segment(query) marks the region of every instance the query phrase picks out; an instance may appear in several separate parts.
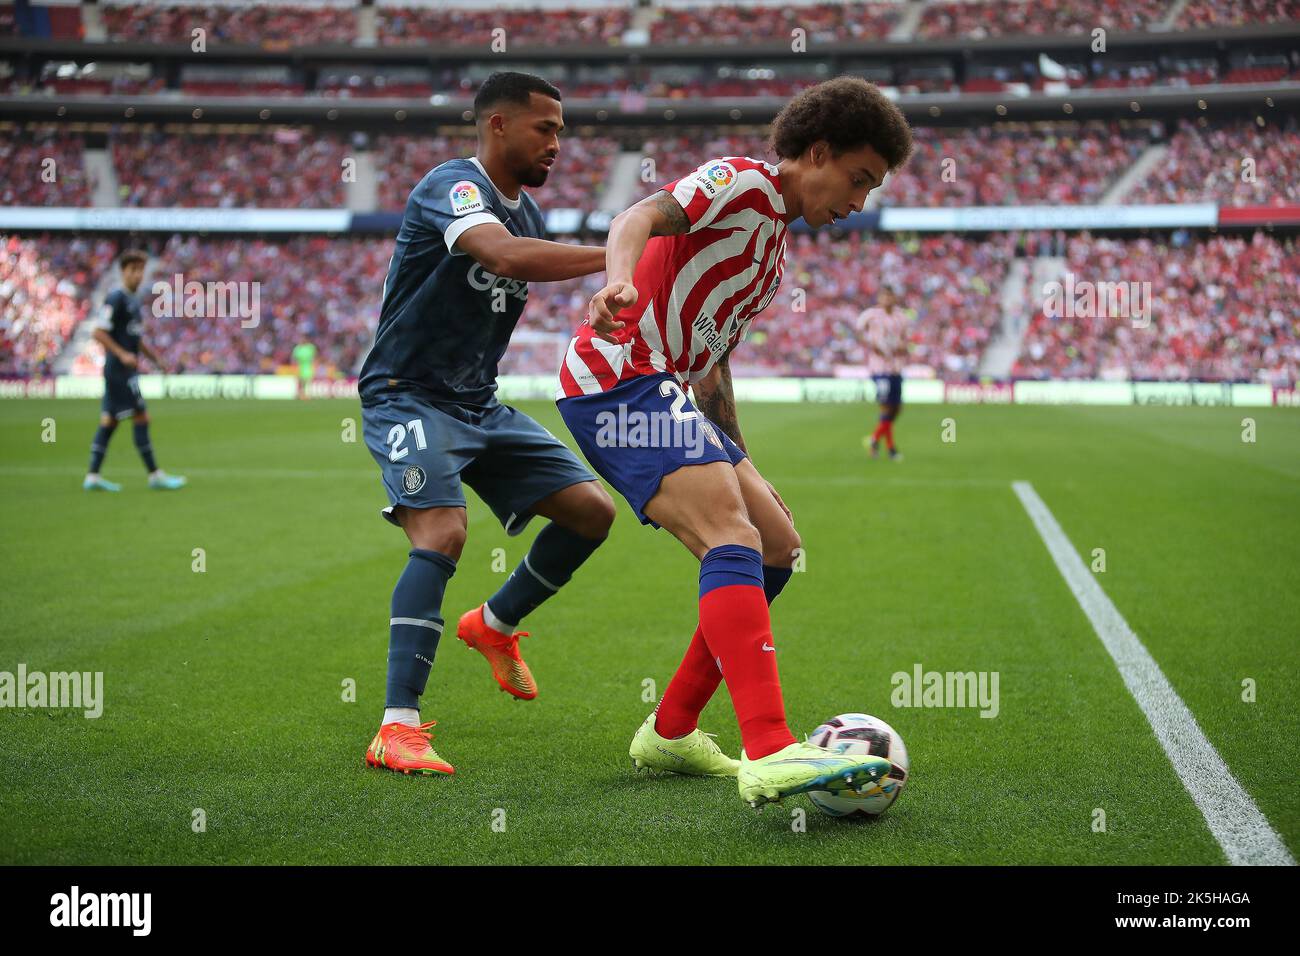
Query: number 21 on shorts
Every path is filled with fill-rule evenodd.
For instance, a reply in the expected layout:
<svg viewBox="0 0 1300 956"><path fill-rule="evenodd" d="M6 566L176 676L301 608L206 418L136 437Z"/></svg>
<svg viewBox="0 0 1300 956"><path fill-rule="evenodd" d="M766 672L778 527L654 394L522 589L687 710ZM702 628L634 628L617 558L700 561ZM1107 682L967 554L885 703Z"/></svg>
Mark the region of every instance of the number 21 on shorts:
<svg viewBox="0 0 1300 956"><path fill-rule="evenodd" d="M409 431L413 437L417 450L423 450L427 448L422 421L417 418L405 424L395 424L390 428L385 444L392 446L388 457L391 462L396 462L407 456L410 447L402 447Z"/></svg>

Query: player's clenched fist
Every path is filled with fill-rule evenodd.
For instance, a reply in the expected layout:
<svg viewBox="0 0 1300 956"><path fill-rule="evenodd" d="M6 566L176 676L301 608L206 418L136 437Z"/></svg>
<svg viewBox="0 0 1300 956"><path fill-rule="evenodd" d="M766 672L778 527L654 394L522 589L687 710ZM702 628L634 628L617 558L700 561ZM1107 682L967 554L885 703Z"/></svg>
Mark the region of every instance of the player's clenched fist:
<svg viewBox="0 0 1300 956"><path fill-rule="evenodd" d="M615 320L615 316L623 309L635 304L639 295L635 287L631 282L616 282L608 285L594 295L589 306L588 319L598 337L613 342L612 333L624 327L625 323Z"/></svg>

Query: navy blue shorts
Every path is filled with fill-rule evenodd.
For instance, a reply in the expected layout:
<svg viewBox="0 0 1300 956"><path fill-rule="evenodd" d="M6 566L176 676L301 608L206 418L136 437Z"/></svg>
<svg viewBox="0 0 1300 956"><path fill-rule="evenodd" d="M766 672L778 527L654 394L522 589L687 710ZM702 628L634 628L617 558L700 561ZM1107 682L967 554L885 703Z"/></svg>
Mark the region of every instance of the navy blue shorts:
<svg viewBox="0 0 1300 956"><path fill-rule="evenodd" d="M530 508L542 499L575 483L597 480L572 451L536 421L513 408L499 403L483 408L431 402L411 391L386 391L362 402L362 415L364 440L380 468L390 504L380 512L391 523L398 524L392 510L399 505L419 509L466 506L462 482L471 488L486 502L510 536L520 533L533 516Z"/></svg>
<svg viewBox="0 0 1300 956"><path fill-rule="evenodd" d="M881 404L902 405L902 374L875 375L877 391L877 402Z"/></svg>
<svg viewBox="0 0 1300 956"><path fill-rule="evenodd" d="M603 392L559 399L557 405L564 420L590 464L626 499L642 524L655 524L644 514L644 507L656 493L663 477L686 465L724 461L736 466L747 457L737 445L695 408L672 374L643 375Z"/></svg>
<svg viewBox="0 0 1300 956"><path fill-rule="evenodd" d="M133 374L129 376L105 375L105 388L100 410L117 420L146 412L146 405L141 396L137 376Z"/></svg>

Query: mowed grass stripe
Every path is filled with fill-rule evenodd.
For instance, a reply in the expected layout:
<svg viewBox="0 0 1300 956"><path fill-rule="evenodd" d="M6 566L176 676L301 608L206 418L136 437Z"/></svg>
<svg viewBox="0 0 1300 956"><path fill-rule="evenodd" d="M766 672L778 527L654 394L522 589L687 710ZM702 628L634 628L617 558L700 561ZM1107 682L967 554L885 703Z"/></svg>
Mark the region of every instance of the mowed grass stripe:
<svg viewBox="0 0 1300 956"><path fill-rule="evenodd" d="M1231 772L1152 657L1081 560L1050 511L1029 482L1017 481L1011 485L1033 522L1053 560L1118 669L1128 689L1138 703L1179 776L1231 863L1239 865L1295 865L1280 837Z"/></svg>

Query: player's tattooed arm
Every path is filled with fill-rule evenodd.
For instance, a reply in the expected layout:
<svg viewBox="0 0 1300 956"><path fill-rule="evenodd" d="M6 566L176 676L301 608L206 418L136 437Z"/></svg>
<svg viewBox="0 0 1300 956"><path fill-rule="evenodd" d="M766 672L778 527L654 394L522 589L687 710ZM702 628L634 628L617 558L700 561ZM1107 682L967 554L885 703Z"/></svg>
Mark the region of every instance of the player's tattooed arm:
<svg viewBox="0 0 1300 956"><path fill-rule="evenodd" d="M652 224L651 236L676 235L686 233L690 225L683 207L671 193L661 190L643 200L639 205L649 203L657 215Z"/></svg>
<svg viewBox="0 0 1300 956"><path fill-rule="evenodd" d="M701 412L731 438L740 449L748 454L738 423L731 372L729 366L730 349L706 376L692 388L695 403Z"/></svg>
<svg viewBox="0 0 1300 956"><path fill-rule="evenodd" d="M616 319L617 313L636 304L639 295L633 282L636 266L651 236L677 235L689 231L689 222L681 205L670 193L661 190L643 199L615 217L611 224L606 247L606 286L593 296L589 306L588 318L596 334L603 339L613 342L619 341L615 334L626 324Z"/></svg>

